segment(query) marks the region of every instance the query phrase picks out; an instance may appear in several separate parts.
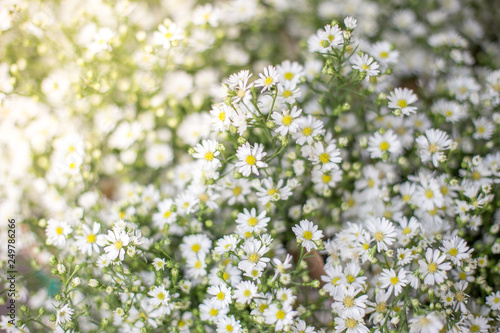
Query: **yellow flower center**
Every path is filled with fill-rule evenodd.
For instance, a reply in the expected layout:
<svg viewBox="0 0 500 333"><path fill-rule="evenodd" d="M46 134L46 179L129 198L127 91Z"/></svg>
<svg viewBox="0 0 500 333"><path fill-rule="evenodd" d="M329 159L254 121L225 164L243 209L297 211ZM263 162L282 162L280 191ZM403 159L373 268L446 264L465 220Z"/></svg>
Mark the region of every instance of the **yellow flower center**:
<svg viewBox="0 0 500 333"><path fill-rule="evenodd" d="M251 291L247 289L248 290L245 290L243 294L244 294L245 297L250 297L251 295Z"/></svg>
<svg viewBox="0 0 500 333"><path fill-rule="evenodd" d="M61 227L57 227L56 229L56 233L59 235L63 234L63 228Z"/></svg>
<svg viewBox="0 0 500 333"><path fill-rule="evenodd" d="M329 155L327 153L323 153L319 155L319 158L320 162L324 164L329 162Z"/></svg>
<svg viewBox="0 0 500 333"><path fill-rule="evenodd" d="M354 300L351 296L347 296L345 297L343 302L346 308L349 308L354 306L355 304Z"/></svg>
<svg viewBox="0 0 500 333"><path fill-rule="evenodd" d="M332 177L332 176L328 174L324 174L322 177L322 181L325 183L329 183L331 181Z"/></svg>
<svg viewBox="0 0 500 333"><path fill-rule="evenodd" d="M302 131L302 132L305 136L309 136L311 135L313 131L311 127L305 127Z"/></svg>
<svg viewBox="0 0 500 333"><path fill-rule="evenodd" d="M269 86L273 83L273 79L271 77L267 77L265 80L265 86Z"/></svg>
<svg viewBox="0 0 500 333"><path fill-rule="evenodd" d="M225 299L225 295L221 290L216 296L218 300L223 300Z"/></svg>
<svg viewBox="0 0 500 333"><path fill-rule="evenodd" d="M389 53L384 51L382 52L380 52L379 57L382 58L387 58L389 55Z"/></svg>
<svg viewBox="0 0 500 333"><path fill-rule="evenodd" d="M169 218L170 217L172 212L169 210L164 213L164 218Z"/></svg>
<svg viewBox="0 0 500 333"><path fill-rule="evenodd" d="M236 196L240 195L242 191L242 190L241 186L236 186L233 190L233 194Z"/></svg>
<svg viewBox="0 0 500 333"><path fill-rule="evenodd" d="M158 293L157 298L161 300L164 300L165 298L165 294L163 292L159 292L161 293Z"/></svg>
<svg viewBox="0 0 500 333"><path fill-rule="evenodd" d="M385 313L387 309L387 306L385 302L381 302L376 305L375 310L380 313Z"/></svg>
<svg viewBox="0 0 500 333"><path fill-rule="evenodd" d="M432 190L431 189L427 189L425 193L425 196L430 199L434 197L434 194Z"/></svg>
<svg viewBox="0 0 500 333"><path fill-rule="evenodd" d="M346 327L349 329L353 329L357 324L356 320L352 318L348 318L345 322Z"/></svg>
<svg viewBox="0 0 500 333"><path fill-rule="evenodd" d="M390 282L394 285L396 285L399 281L398 277L395 276L395 277L390 278Z"/></svg>
<svg viewBox="0 0 500 333"><path fill-rule="evenodd" d="M352 275L350 274L349 273L346 277L348 283L352 283L355 282L356 278Z"/></svg>
<svg viewBox="0 0 500 333"><path fill-rule="evenodd" d="M256 158L254 156L250 155L249 154L246 158L246 160L245 160L247 164L252 165L254 165L256 162Z"/></svg>
<svg viewBox="0 0 500 333"><path fill-rule="evenodd" d="M452 256L456 256L458 254L458 250L456 248L452 248L451 250L450 248L449 254Z"/></svg>
<svg viewBox="0 0 500 333"><path fill-rule="evenodd" d="M382 241L384 238L384 233L379 231L375 233L374 237L376 241Z"/></svg>
<svg viewBox="0 0 500 333"><path fill-rule="evenodd" d="M209 312L210 316L213 316L214 317L218 315L219 311L218 309L212 308L211 308Z"/></svg>
<svg viewBox="0 0 500 333"><path fill-rule="evenodd" d="M224 112L220 112L218 116L219 120L224 121L225 121L226 117L226 113Z"/></svg>
<svg viewBox="0 0 500 333"><path fill-rule="evenodd" d="M224 270L222 277L224 280L228 280L230 277L229 273L228 273L225 271Z"/></svg>
<svg viewBox="0 0 500 333"><path fill-rule="evenodd" d="M397 104L398 107L403 108L407 107L408 104L407 103L405 100L402 99L398 101Z"/></svg>
<svg viewBox="0 0 500 333"><path fill-rule="evenodd" d="M477 171L473 171L471 175L471 178L476 181L481 179L481 174Z"/></svg>
<svg viewBox="0 0 500 333"><path fill-rule="evenodd" d="M226 326L226 331L231 332L233 331L233 326L229 324Z"/></svg>
<svg viewBox="0 0 500 333"><path fill-rule="evenodd" d="M307 240L311 240L313 238L313 234L309 231L305 231L303 235L303 238Z"/></svg>
<svg viewBox="0 0 500 333"><path fill-rule="evenodd" d="M292 92L289 90L285 90L283 93L283 97L287 98L291 96L292 96Z"/></svg>
<svg viewBox="0 0 500 333"><path fill-rule="evenodd" d="M121 241L116 241L115 246L115 248L119 250L122 249L123 245L123 242Z"/></svg>
<svg viewBox="0 0 500 333"><path fill-rule="evenodd" d="M361 67L363 71L366 71L370 69L371 68L367 65L365 64L364 63Z"/></svg>
<svg viewBox="0 0 500 333"><path fill-rule="evenodd" d="M406 235L411 233L411 229L409 227L405 227L403 230L403 234Z"/></svg>
<svg viewBox="0 0 500 333"><path fill-rule="evenodd" d="M201 248L202 247L198 244L193 244L191 248L193 252L198 252Z"/></svg>
<svg viewBox="0 0 500 333"><path fill-rule="evenodd" d="M287 80L292 80L294 76L294 74L290 72L286 72L288 73L285 73L284 78Z"/></svg>
<svg viewBox="0 0 500 333"><path fill-rule="evenodd" d="M252 226L252 227L256 226L258 222L257 218L253 217L252 216L249 220L248 218L248 225Z"/></svg>
<svg viewBox="0 0 500 333"><path fill-rule="evenodd" d="M430 263L427 268L428 272L432 274L436 272L438 267L437 266L435 263Z"/></svg>
<svg viewBox="0 0 500 333"><path fill-rule="evenodd" d="M389 150L390 146L390 144L386 141L384 141L379 144L379 148L381 151L385 151Z"/></svg>
<svg viewBox="0 0 500 333"><path fill-rule="evenodd" d="M282 122L285 126L290 126L293 120L293 118L289 115L287 115L283 117Z"/></svg>
<svg viewBox="0 0 500 333"><path fill-rule="evenodd" d="M214 158L214 154L211 152L207 152L204 157L205 157L205 160L210 161L212 161Z"/></svg>
<svg viewBox="0 0 500 333"><path fill-rule="evenodd" d="M202 267L202 262L199 260L197 260L194 266L196 269L201 269Z"/></svg>
<svg viewBox="0 0 500 333"><path fill-rule="evenodd" d="M255 264L256 263L260 260L260 256L256 253L252 253L248 258L248 259L250 262Z"/></svg>
<svg viewBox="0 0 500 333"><path fill-rule="evenodd" d="M283 320L285 318L286 314L283 310L279 310L276 314L276 318L279 320Z"/></svg>
<svg viewBox="0 0 500 333"><path fill-rule="evenodd" d="M470 331L473 332L479 332L479 328L480 329L478 325L473 325L470 327Z"/></svg>
<svg viewBox="0 0 500 333"><path fill-rule="evenodd" d="M93 234L91 234L87 236L87 239L88 243L95 243L96 241L96 236Z"/></svg>
<svg viewBox="0 0 500 333"><path fill-rule="evenodd" d="M272 188L268 190L268 195L274 195L279 193L279 191L277 189L273 188Z"/></svg>

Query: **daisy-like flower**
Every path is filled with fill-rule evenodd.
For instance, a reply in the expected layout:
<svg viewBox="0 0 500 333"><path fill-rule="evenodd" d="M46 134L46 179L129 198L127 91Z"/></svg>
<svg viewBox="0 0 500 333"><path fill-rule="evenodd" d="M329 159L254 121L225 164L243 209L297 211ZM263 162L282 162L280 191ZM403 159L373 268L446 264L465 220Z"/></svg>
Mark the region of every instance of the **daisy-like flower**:
<svg viewBox="0 0 500 333"><path fill-rule="evenodd" d="M369 52L372 55L381 63L385 65L394 64L396 63L399 55L399 51L392 50L392 47L390 43L386 41L381 41L372 45Z"/></svg>
<svg viewBox="0 0 500 333"><path fill-rule="evenodd" d="M14 324L11 318L5 315L1 315L3 316L0 316L0 328L2 331L3 329L5 333L20 333L21 331L17 328L15 322Z"/></svg>
<svg viewBox="0 0 500 333"><path fill-rule="evenodd" d="M212 110L209 111L212 116L211 121L212 129L219 132L225 131L229 129L231 122L231 117L234 111L227 105L222 103L220 104L212 106Z"/></svg>
<svg viewBox="0 0 500 333"><path fill-rule="evenodd" d="M172 211L174 203L172 199L166 199L158 203L158 212L153 214L153 223L161 228L166 224L171 224L175 221L177 216L176 212Z"/></svg>
<svg viewBox="0 0 500 333"><path fill-rule="evenodd" d="M74 311L72 308L70 308L68 304L65 304L64 306L57 310L56 316L56 320L55 324L58 325L64 324L65 323L71 320L71 317Z"/></svg>
<svg viewBox="0 0 500 333"><path fill-rule="evenodd" d="M259 197L259 201L264 205L272 201L286 200L292 193L291 188L287 185L283 185L285 180L281 179L275 185L271 177L262 180L262 186L260 182L255 186L257 190L257 196Z"/></svg>
<svg viewBox="0 0 500 333"><path fill-rule="evenodd" d="M260 79L256 80L254 84L256 88L257 87L263 87L261 91L262 94L265 90L269 90L278 83L279 79L277 69L273 66L271 65L266 68L264 68L264 73L260 73L259 75Z"/></svg>
<svg viewBox="0 0 500 333"><path fill-rule="evenodd" d="M410 333L439 333L444 325L443 320L437 316L434 312L432 312L426 315L420 315L413 318L409 320L410 326Z"/></svg>
<svg viewBox="0 0 500 333"><path fill-rule="evenodd" d="M338 164L343 160L340 156L340 151L334 143L330 144L325 148L322 142L315 142L312 148L312 153L309 159L315 165L320 165L322 171L328 171L333 169L337 169L339 168Z"/></svg>
<svg viewBox="0 0 500 333"><path fill-rule="evenodd" d="M382 134L378 133L380 132L376 132L369 138L367 151L370 153L370 157L374 159L377 158L381 158L386 159L390 156L398 156L402 150L402 146L400 141L396 134L392 130L388 130Z"/></svg>
<svg viewBox="0 0 500 333"><path fill-rule="evenodd" d="M338 333L346 332L347 333L368 333L369 329L367 328L363 319L363 315L358 313L354 313L351 315L341 315L340 317L336 317L335 320L336 327L335 328L335 332Z"/></svg>
<svg viewBox="0 0 500 333"><path fill-rule="evenodd" d="M390 269L383 269L380 278L381 288L388 288L387 293L391 294L394 289L394 296L398 296L401 292L403 287L407 285L409 281L406 277L406 272L402 267L397 274L392 268Z"/></svg>
<svg viewBox="0 0 500 333"><path fill-rule="evenodd" d="M498 291L495 293L492 292L491 295L486 297L486 304L493 310L500 310L500 291Z"/></svg>
<svg viewBox="0 0 500 333"><path fill-rule="evenodd" d="M481 117L474 120L473 121L473 122L475 129L473 136L474 139L480 139L487 140L491 139L492 136L495 130L495 126L492 121L484 117Z"/></svg>
<svg viewBox="0 0 500 333"><path fill-rule="evenodd" d="M246 85L247 87L249 78L253 75L249 70L243 70L239 72L231 75L230 75L227 81L228 87L232 90L233 90L238 87L241 82L245 87Z"/></svg>
<svg viewBox="0 0 500 333"><path fill-rule="evenodd" d="M447 258L453 262L456 266L462 266L462 261L470 257L474 249L469 249L466 242L458 236L454 236L451 240L443 240L443 246L439 249L445 253Z"/></svg>
<svg viewBox="0 0 500 333"><path fill-rule="evenodd" d="M368 298L368 296L366 295L357 296L362 290L358 288L345 288L341 287L338 291L334 297L335 302L332 305L332 309L337 313L347 317L360 315L364 316Z"/></svg>
<svg viewBox="0 0 500 333"><path fill-rule="evenodd" d="M300 89L298 85L294 82L289 82L287 81L282 84L280 83L277 84L278 92L278 102L281 103L288 103L292 104L296 102L296 99L300 97L302 94Z"/></svg>
<svg viewBox="0 0 500 333"><path fill-rule="evenodd" d="M111 231L111 229L105 239L111 244L104 248L107 258L111 261L117 259L118 257L120 261L124 260L125 251L124 247L125 247L130 243L130 238L125 231L121 230L119 231L115 230Z"/></svg>
<svg viewBox="0 0 500 333"><path fill-rule="evenodd" d="M171 309L171 307L170 300L171 302L171 297L169 291L165 290L166 289L162 286L155 286L148 292L148 296L150 296L149 302L154 306L157 307L166 307L165 310L167 310L169 314Z"/></svg>
<svg viewBox="0 0 500 333"><path fill-rule="evenodd" d="M293 333L315 333L315 328L307 325L305 321L298 319L295 323L291 328Z"/></svg>
<svg viewBox="0 0 500 333"><path fill-rule="evenodd" d="M433 250L432 248L428 248L425 255L425 260L420 259L418 262L420 266L420 271L424 280L424 284L429 285L439 284L443 282L447 277L446 271L450 270L452 268L449 262L445 262L447 256L438 250Z"/></svg>
<svg viewBox="0 0 500 333"><path fill-rule="evenodd" d="M163 46L163 48L168 49L182 39L183 39L183 33L182 29L172 22L166 22L158 26L158 30L153 33L154 44Z"/></svg>
<svg viewBox="0 0 500 333"><path fill-rule="evenodd" d="M245 233L245 232L254 233L259 233L265 230L268 223L271 220L270 217L266 217L266 211L262 211L258 216L256 210L257 209L253 208L249 211L244 207L244 212L238 214L236 221L238 225L238 229Z"/></svg>
<svg viewBox="0 0 500 333"><path fill-rule="evenodd" d="M47 238L47 244L49 245L62 246L66 244L66 240L68 235L73 231L72 227L65 221L60 221L53 219L49 219L47 222L46 230L45 230Z"/></svg>
<svg viewBox="0 0 500 333"><path fill-rule="evenodd" d="M340 29L338 25L331 26L329 24L324 27L324 30L320 30L319 34L318 34L321 39L323 42L323 47L325 47L325 45L330 48L334 48L338 46L343 43L344 39L343 38L342 30Z"/></svg>
<svg viewBox="0 0 500 333"><path fill-rule="evenodd" d="M379 64L371 57L366 54L357 54L351 59L352 64L352 68L353 68L361 72L362 72L366 73L367 77L374 76L378 75L381 72L377 69L379 68Z"/></svg>
<svg viewBox="0 0 500 333"><path fill-rule="evenodd" d="M225 308L219 309L211 299L205 299L202 304L201 303L199 308L200 312L200 318L205 321L208 321L217 322L219 319L224 318L229 311L229 308Z"/></svg>
<svg viewBox="0 0 500 333"><path fill-rule="evenodd" d="M349 16L344 19L344 24L347 29L352 31L353 30L357 27L357 20L354 18L350 16Z"/></svg>
<svg viewBox="0 0 500 333"><path fill-rule="evenodd" d="M233 297L237 301L235 302L245 304L249 304L252 300L257 294L258 289L254 282L250 281L244 281L236 285Z"/></svg>
<svg viewBox="0 0 500 333"><path fill-rule="evenodd" d="M228 317L222 317L217 323L217 333L239 333L242 331L242 327L239 320L236 320L234 316L232 315Z"/></svg>
<svg viewBox="0 0 500 333"><path fill-rule="evenodd" d="M82 235L75 237L77 242L75 243L78 247L84 254L91 255L93 251L99 253L100 251L100 246L105 246L105 235L99 234L100 229L101 225L95 221L93 224L92 231L85 223L82 227Z"/></svg>
<svg viewBox="0 0 500 333"><path fill-rule="evenodd" d="M279 82L284 83L288 82L293 83L298 83L304 74L304 67L297 62L291 62L290 60L286 60L281 63L282 64L277 66L277 70L279 75Z"/></svg>
<svg viewBox="0 0 500 333"><path fill-rule="evenodd" d="M285 325L291 325L293 322L293 318L297 315L297 311L294 311L291 305L287 302L283 303L281 308L276 304L272 304L264 311L264 315L266 324L271 325L275 324L275 331L282 331Z"/></svg>
<svg viewBox="0 0 500 333"><path fill-rule="evenodd" d="M320 230L318 230L318 226L314 225L311 221L306 220L302 220L299 225L291 228L295 234L297 238L297 242L303 246L308 252L313 249L317 249L317 246L315 242L320 240L323 236L323 232Z"/></svg>
<svg viewBox="0 0 500 333"><path fill-rule="evenodd" d="M164 270L166 263L164 259L160 258L155 258L152 264L156 271Z"/></svg>
<svg viewBox="0 0 500 333"><path fill-rule="evenodd" d="M378 252L385 251L383 250L388 250L388 246L392 245L397 237L397 233L395 229L394 224L388 220L384 218L377 218L374 220L370 220L367 224L367 228L370 232L374 239L377 243L377 248Z"/></svg>
<svg viewBox="0 0 500 333"><path fill-rule="evenodd" d="M238 148L236 155L239 160L235 165L239 172L245 177L249 177L252 172L256 175L260 175L259 174L258 168L263 168L269 166L261 160L268 154L264 150L264 145L259 143L255 144L253 148L247 141L246 143Z"/></svg>
<svg viewBox="0 0 500 333"><path fill-rule="evenodd" d="M490 328L490 326L488 323L488 319L481 316L470 316L467 320L467 324L469 331L470 332L474 332L487 333Z"/></svg>
<svg viewBox="0 0 500 333"><path fill-rule="evenodd" d="M299 126L297 118L302 114L302 110L297 108L295 105L291 110L284 110L280 113L275 111L271 116L277 126L274 130L278 133L283 136L287 135L289 133L291 134L297 132Z"/></svg>
<svg viewBox="0 0 500 333"><path fill-rule="evenodd" d="M307 144L312 145L314 142L314 137L318 135L323 135L325 131L323 128L323 122L314 118L313 116L309 115L306 117L302 117L297 119L298 129L294 134L293 132L293 137L299 145L303 145L307 143Z"/></svg>
<svg viewBox="0 0 500 333"><path fill-rule="evenodd" d="M431 161L436 168L439 164L445 157L443 150L449 149L452 141L448 136L446 132L436 129L429 129L425 131L425 136L423 135L415 139L416 144L417 142L420 157L423 163Z"/></svg>
<svg viewBox="0 0 500 333"><path fill-rule="evenodd" d="M221 152L217 150L218 146L218 142L214 140L203 140L201 144L197 144L194 148L195 153L193 155L194 158L197 158L202 160L206 169L214 170L221 166L220 160L216 158Z"/></svg>
<svg viewBox="0 0 500 333"><path fill-rule="evenodd" d="M397 109L401 111L401 113L408 116L411 113L415 113L417 109L416 106L410 106L418 100L416 96L411 89L405 88L395 88L388 97L389 102L388 107L392 109Z"/></svg>
<svg viewBox="0 0 500 333"><path fill-rule="evenodd" d="M218 309L222 309L228 307L228 306L231 302L231 288L226 286L227 285L220 284L222 285L210 286L207 290L208 293L213 296L212 299L214 303L214 304Z"/></svg>
<svg viewBox="0 0 500 333"><path fill-rule="evenodd" d="M204 257L210 250L212 245L212 241L204 234L196 234L194 235L189 235L184 237L182 243L180 247L181 252L186 259L191 256Z"/></svg>
<svg viewBox="0 0 500 333"><path fill-rule="evenodd" d="M217 254L222 255L227 252L235 250L239 240L238 240L237 236L233 235L225 235L225 236L217 241L216 246L213 251Z"/></svg>
<svg viewBox="0 0 500 333"><path fill-rule="evenodd" d="M255 266L259 270L263 269L270 260L270 258L264 256L270 249L268 246L257 239L250 239L245 242L241 248L244 252L244 255L242 257L243 260L238 263L238 268L245 271L251 271Z"/></svg>

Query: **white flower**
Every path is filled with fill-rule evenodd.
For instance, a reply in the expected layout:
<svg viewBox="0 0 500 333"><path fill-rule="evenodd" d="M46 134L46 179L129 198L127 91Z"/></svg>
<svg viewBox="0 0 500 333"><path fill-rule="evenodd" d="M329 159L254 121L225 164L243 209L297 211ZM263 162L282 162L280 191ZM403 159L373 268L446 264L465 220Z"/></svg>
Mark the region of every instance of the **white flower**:
<svg viewBox="0 0 500 333"><path fill-rule="evenodd" d="M354 313L352 315L348 315L335 318L335 325L336 323L335 332L338 333L344 332L349 333L368 333L369 329L365 325L362 314Z"/></svg>
<svg viewBox="0 0 500 333"><path fill-rule="evenodd" d="M349 16L344 19L344 23L347 29L352 30L354 30L357 26L357 20L354 18Z"/></svg>
<svg viewBox="0 0 500 333"><path fill-rule="evenodd" d="M217 323L217 333L239 333L242 331L242 327L239 320L236 320L234 316L232 315L228 317L222 317Z"/></svg>
<svg viewBox="0 0 500 333"><path fill-rule="evenodd" d="M174 203L172 199L166 199L158 203L158 212L153 214L153 223L161 228L166 224L170 224L176 220L177 214L171 210Z"/></svg>
<svg viewBox="0 0 500 333"><path fill-rule="evenodd" d="M450 148L452 141L448 137L446 132L436 129L429 129L425 131L425 136L423 135L415 139L415 141L418 145L420 158L424 162L432 161L433 165L438 168L438 166L445 156L442 151Z"/></svg>
<svg viewBox="0 0 500 333"><path fill-rule="evenodd" d="M47 239L47 244L52 245L59 246L63 246L66 242L67 237L73 230L71 226L67 222L63 221L59 221L54 219L51 219L47 221L46 231Z"/></svg>
<svg viewBox="0 0 500 333"><path fill-rule="evenodd" d="M74 311L72 308L70 308L68 304L65 304L64 306L57 310L56 317L56 325L60 325L65 323L71 320L71 317Z"/></svg>
<svg viewBox="0 0 500 333"><path fill-rule="evenodd" d="M167 311L171 310L170 309L169 307L171 299L169 291L165 290L166 289L162 286L156 286L148 292L148 296L152 297L149 300L151 304L157 307L160 306L166 306L168 310Z"/></svg>
<svg viewBox="0 0 500 333"><path fill-rule="evenodd" d="M76 243L78 247L84 254L91 255L93 251L100 253L100 246L105 246L105 235L99 234L98 235L101 225L95 221L93 224L92 231L85 223L82 227L82 235L76 237L77 243Z"/></svg>
<svg viewBox="0 0 500 333"><path fill-rule="evenodd" d="M164 259L160 258L155 258L152 264L156 271L160 271L161 270L163 271L166 265L166 263Z"/></svg>
<svg viewBox="0 0 500 333"><path fill-rule="evenodd" d="M237 303L250 304L250 303L255 296L257 296L257 287L254 282L248 281L244 281L235 286L236 287L234 293L233 298L235 298Z"/></svg>
<svg viewBox="0 0 500 333"><path fill-rule="evenodd" d="M407 285L409 281L406 277L406 272L402 267L397 274L392 268L390 269L383 269L380 278L381 288L388 288L387 293L391 294L394 289L394 296L398 296L401 292L403 287Z"/></svg>
<svg viewBox="0 0 500 333"><path fill-rule="evenodd" d="M339 168L338 164L343 160L340 156L340 151L335 144L331 144L327 145L326 150L322 142L315 142L312 149L312 153L309 158L315 166L317 164L321 166L321 171L328 171L332 169L337 169Z"/></svg>
<svg viewBox="0 0 500 333"><path fill-rule="evenodd" d="M325 131L324 132L323 126L323 122L314 118L313 116L309 115L306 117L302 117L298 119L297 118L298 130L293 133L293 137L299 145L303 145L306 143L310 145L314 144L314 138L318 135L323 135Z"/></svg>
<svg viewBox="0 0 500 333"><path fill-rule="evenodd" d="M420 266L420 271L424 280L424 284L429 285L439 284L446 280L447 276L446 272L452 268L449 262L444 262L446 259L446 255L441 253L439 250L435 250L428 248L425 255L425 260L420 259L418 262Z"/></svg>
<svg viewBox="0 0 500 333"><path fill-rule="evenodd" d="M348 317L361 315L362 317L365 313L366 304L369 296L365 295L357 296L362 290L358 288L348 288L340 287L334 297L335 302L332 305L332 309L342 317Z"/></svg>
<svg viewBox="0 0 500 333"><path fill-rule="evenodd" d="M292 229L296 236L298 241L308 252L313 249L317 249L317 245L316 245L315 241L319 241L323 236L323 232L320 230L318 230L318 226L314 225L311 221L306 220L302 220L299 225L292 227Z"/></svg>
<svg viewBox="0 0 500 333"><path fill-rule="evenodd" d="M473 121L473 122L475 129L473 136L474 139L482 139L487 140L491 139L492 136L495 130L495 126L492 121L484 117L481 117L474 120Z"/></svg>
<svg viewBox="0 0 500 333"><path fill-rule="evenodd" d="M367 54L363 54L361 55L357 54L351 60L352 64L352 68L353 68L361 72L365 72L366 73L367 77L374 76L378 75L381 72L378 70L379 66L378 64L371 56L370 58Z"/></svg>
<svg viewBox="0 0 500 333"><path fill-rule="evenodd" d="M370 154L371 158L382 158L386 159L390 156L396 156L400 154L402 150L402 146L400 141L396 134L392 130L388 130L383 134L378 133L380 132L375 132L369 139L368 145L369 145L367 150Z"/></svg>
<svg viewBox="0 0 500 333"><path fill-rule="evenodd" d="M282 303L282 308L278 307L278 305L273 303L264 312L265 320L266 324L271 325L275 324L275 331L282 331L285 325L291 325L293 322L293 318L297 315L297 311L294 311L292 307L289 303Z"/></svg>
<svg viewBox="0 0 500 333"><path fill-rule="evenodd" d="M278 73L275 67L270 65L266 68L264 68L264 73L260 73L259 75L260 79L256 80L254 84L255 84L255 87L263 87L261 91L262 94L265 90L269 90L272 87L276 85L279 80Z"/></svg>
<svg viewBox="0 0 500 333"><path fill-rule="evenodd" d="M264 256L270 249L268 246L257 239L250 239L245 242L241 248L244 252L244 255L240 258L244 259L238 263L238 268L247 272L248 272L256 268L260 271L263 269L270 260L270 258Z"/></svg>
<svg viewBox="0 0 500 333"><path fill-rule="evenodd" d="M210 286L207 290L208 293L213 296L212 299L214 303L214 304L218 309L222 309L228 307L228 306L231 302L231 288L221 284L222 285Z"/></svg>
<svg viewBox="0 0 500 333"><path fill-rule="evenodd" d="M283 179L279 179L278 183L275 185L272 178L267 178L262 180L262 186L259 181L256 186L257 192L257 196L259 197L259 201L264 205L272 201L286 200L292 193L291 188L287 185L283 185L284 181Z"/></svg>
<svg viewBox="0 0 500 333"><path fill-rule="evenodd" d="M374 239L377 243L377 249L379 253L384 250L388 250L388 246L393 244L397 236L397 234L393 223L388 220L384 218L377 218L374 220L370 220L367 224L367 228L370 232Z"/></svg>
<svg viewBox="0 0 500 333"><path fill-rule="evenodd" d="M161 167L164 167L171 162L173 158L173 154L172 150L170 146L165 144L154 144L147 148L145 155L145 159L148 166L154 169L157 169Z"/></svg>
<svg viewBox="0 0 500 333"><path fill-rule="evenodd" d="M252 172L256 175L259 175L258 167L259 168L267 167L268 165L261 160L268 154L264 150L264 145L259 143L255 144L253 148L247 141L246 143L238 148L236 155L239 160L235 165L236 168L239 168L239 172L245 177L249 177Z"/></svg>
<svg viewBox="0 0 500 333"><path fill-rule="evenodd" d="M221 255L229 251L231 251L235 250L238 242L238 238L234 235L225 235L225 236L217 241L216 247L214 248L214 252L217 254Z"/></svg>
<svg viewBox="0 0 500 333"><path fill-rule="evenodd" d="M493 310L500 310L500 291L498 291L495 293L492 292L491 295L486 297L486 304Z"/></svg>
<svg viewBox="0 0 500 333"><path fill-rule="evenodd" d="M125 251L124 248L128 245L130 241L130 237L128 236L126 232L113 230L114 231L108 231L108 235L106 236L106 240L111 243L111 244L104 248L106 255L109 260L114 260L118 257L120 261L124 260Z"/></svg>
<svg viewBox="0 0 500 333"><path fill-rule="evenodd" d="M237 228L243 232L256 233L266 230L267 223L271 220L270 217L266 217L266 211L262 211L258 216L256 210L257 209L253 208L249 211L245 207L243 213L239 213L237 217L236 222L238 224Z"/></svg>
<svg viewBox="0 0 500 333"><path fill-rule="evenodd" d="M214 140L203 140L201 144L197 144L194 148L195 154L194 152L193 157L197 158L202 160L206 169L214 170L221 166L221 161L215 157L221 154L217 149L218 147L218 142Z"/></svg>
<svg viewBox="0 0 500 333"><path fill-rule="evenodd" d="M411 89L405 88L395 88L388 97L389 102L388 107L393 109L397 109L401 110L402 114L407 115L407 117L411 113L415 113L417 109L416 106L410 106L418 100L416 96Z"/></svg>
<svg viewBox="0 0 500 333"><path fill-rule="evenodd" d="M165 24L160 24L158 27L158 31L155 31L153 35L154 43L162 46L166 49L168 49L179 41L183 39L183 30L174 23L170 22L165 22Z"/></svg>
<svg viewBox="0 0 500 333"><path fill-rule="evenodd" d="M426 315L420 315L413 318L409 320L410 326L410 333L439 333L444 325L443 321L433 312Z"/></svg>
<svg viewBox="0 0 500 333"><path fill-rule="evenodd" d="M211 299L205 299L202 304L200 304L199 308L200 312L200 316L201 320L208 321L218 322L219 319L224 318L227 313L229 312L229 308L228 307L220 309L219 309Z"/></svg>
<svg viewBox="0 0 500 333"><path fill-rule="evenodd" d="M392 50L391 44L386 41L381 41L372 45L369 52L372 55L381 63L387 65L396 63L399 55L398 51Z"/></svg>
<svg viewBox="0 0 500 333"><path fill-rule="evenodd" d="M466 242L462 239L455 235L452 239L448 240L443 240L443 246L439 249L446 254L447 258L453 262L456 266L461 266L463 261L471 256L473 249L469 249Z"/></svg>
<svg viewBox="0 0 500 333"><path fill-rule="evenodd" d="M274 112L271 116L277 126L274 130L278 133L283 136L287 135L289 133L291 134L297 132L299 126L298 122L298 118L302 112L302 110L297 108L295 105L291 110L283 110L282 113Z"/></svg>
<svg viewBox="0 0 500 333"><path fill-rule="evenodd" d="M304 67L297 62L291 62L288 60L286 60L281 63L282 64L277 66L277 70L279 75L279 82L284 83L288 82L293 83L298 83L303 75Z"/></svg>
<svg viewBox="0 0 500 333"><path fill-rule="evenodd" d="M189 258L193 256L198 258L205 257L210 250L212 245L212 241L204 234L197 234L195 235L189 235L184 237L181 245L180 246L181 253L184 258Z"/></svg>

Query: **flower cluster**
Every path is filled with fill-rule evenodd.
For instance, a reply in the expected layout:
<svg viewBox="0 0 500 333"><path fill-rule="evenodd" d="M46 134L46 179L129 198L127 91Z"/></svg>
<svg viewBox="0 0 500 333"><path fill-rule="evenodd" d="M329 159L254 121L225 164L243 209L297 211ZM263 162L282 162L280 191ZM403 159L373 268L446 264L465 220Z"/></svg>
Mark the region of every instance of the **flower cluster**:
<svg viewBox="0 0 500 333"><path fill-rule="evenodd" d="M92 2L23 0L0 7L0 114L0 145L5 148L0 195L0 217L19 219L19 261L33 272L20 282L16 297L22 303L15 326L3 315L0 327L8 332L289 332L382 333L497 332L500 328L500 141L500 44L489 28L499 21L486 1L373 2L368 0L344 1L275 1L239 0L221 1Z"/></svg>

